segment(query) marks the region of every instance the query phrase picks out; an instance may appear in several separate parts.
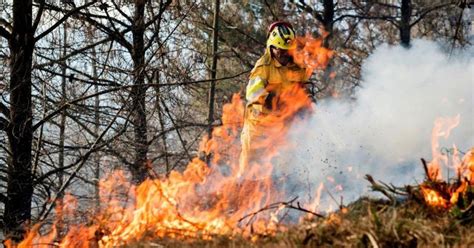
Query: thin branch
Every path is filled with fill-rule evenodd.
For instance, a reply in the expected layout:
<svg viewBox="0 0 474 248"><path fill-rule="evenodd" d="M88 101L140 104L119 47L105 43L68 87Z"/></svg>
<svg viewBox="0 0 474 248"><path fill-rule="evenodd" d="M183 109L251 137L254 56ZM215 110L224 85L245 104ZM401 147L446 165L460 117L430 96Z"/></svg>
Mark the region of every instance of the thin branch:
<svg viewBox="0 0 474 248"><path fill-rule="evenodd" d="M398 27L398 25L396 22L396 17L392 16L372 16L360 15L346 14L338 17L332 22L335 23L345 18L353 18L361 20L363 19L368 20L382 20L391 22L393 24Z"/></svg>
<svg viewBox="0 0 474 248"><path fill-rule="evenodd" d="M190 154L186 146L186 144L182 137L181 132L180 134L179 129L176 129L176 132L184 150L190 162L193 158ZM170 112L168 107L167 106L164 101L161 101L162 104L169 118L173 125L174 126L176 126L176 124Z"/></svg>
<svg viewBox="0 0 474 248"><path fill-rule="evenodd" d="M301 207L299 202L296 202L296 206L292 204L297 200L298 196L286 202L278 202L269 204L254 212L246 215L239 219L238 222L240 222L250 217L250 219L248 223L258 214L265 211L277 209L283 207L300 211L311 214L317 217L323 218L324 216L318 213L305 209Z"/></svg>
<svg viewBox="0 0 474 248"><path fill-rule="evenodd" d="M124 35L132 30L131 26L125 29L121 32L117 31L115 31L104 25L90 17L91 16L87 13L80 13L81 15L78 19L85 21L96 27L103 32L109 35L112 39L120 44L124 47L129 51L132 51L132 45L126 40Z"/></svg>
<svg viewBox="0 0 474 248"><path fill-rule="evenodd" d="M386 3L376 2L375 2L372 4L376 4L379 5L383 7L398 9L401 7L399 6Z"/></svg>
<svg viewBox="0 0 474 248"><path fill-rule="evenodd" d="M265 4L269 10L272 16L274 21L277 21L279 19L276 15L272 9L270 3L269 5L268 0L264 0Z"/></svg>
<svg viewBox="0 0 474 248"><path fill-rule="evenodd" d="M325 23L325 21L322 15L315 10L304 2L304 0L299 0L299 4L297 3L296 2L297 7L304 11L305 11L310 14L314 17L320 22L323 24Z"/></svg>
<svg viewBox="0 0 474 248"><path fill-rule="evenodd" d="M163 137L167 134L173 132L174 132L177 130L189 128L192 127L205 128L209 125L206 123L201 124L199 123L190 123L182 122L182 124L178 126L174 126L166 128L167 129L163 128L162 131L158 132L149 140L147 144L150 146L154 141L161 137ZM215 126L220 126L217 124L215 124Z"/></svg>
<svg viewBox="0 0 474 248"><path fill-rule="evenodd" d="M333 195L329 190L326 190L327 193L334 202L335 204L339 205L339 203ZM339 206L339 208L342 208L342 206Z"/></svg>
<svg viewBox="0 0 474 248"><path fill-rule="evenodd" d="M224 16L221 16L220 19L221 20L227 25L226 28L231 29L236 31L247 38L252 40L253 41L262 48L266 46L264 46L261 41L260 41L256 38L250 35L252 33L250 32L246 32L234 26L235 24L236 23L232 23L224 18Z"/></svg>
<svg viewBox="0 0 474 248"><path fill-rule="evenodd" d="M67 66L66 66L68 70L72 71L76 73L85 77L91 78L91 80L88 80L77 77L70 77L72 81L73 80L77 82L85 83L89 85L110 86L121 86L116 81L105 79L99 79L94 81L93 77L91 76L86 74L82 71L73 67ZM42 71L58 76L64 76L61 72L57 72L51 69L43 68L38 68L38 70ZM51 59L38 54L36 56L41 57L48 60L52 60Z"/></svg>
<svg viewBox="0 0 474 248"><path fill-rule="evenodd" d="M142 70L146 68L146 67L160 50L161 50L162 47L177 29L188 15L190 12L190 11L194 9L194 3L193 3L175 26L168 35L154 52L149 57L145 63L145 64L146 65L142 66ZM149 43L146 48L147 49L152 45L152 41L154 40L150 40Z"/></svg>
<svg viewBox="0 0 474 248"><path fill-rule="evenodd" d="M434 181L431 178L427 164L426 160L423 158L421 158L421 161L427 178L427 181Z"/></svg>
<svg viewBox="0 0 474 248"><path fill-rule="evenodd" d="M401 188L396 186L392 184L389 185L381 181L379 181L380 183L381 184L390 192L397 195L407 195L407 190L406 192L405 187Z"/></svg>
<svg viewBox="0 0 474 248"><path fill-rule="evenodd" d="M45 6L45 0L41 0L40 3L39 8L37 12L33 26L33 32L35 32L40 22Z"/></svg>
<svg viewBox="0 0 474 248"><path fill-rule="evenodd" d="M115 34L116 33L120 33L120 31L116 26L114 22L115 22L115 19L110 16L108 12L109 11L105 11L106 16ZM129 28L133 25L128 25L124 23L120 22L119 23L126 28Z"/></svg>
<svg viewBox="0 0 474 248"><path fill-rule="evenodd" d="M160 18L161 18L160 16L156 16L149 21L144 24L144 28L148 28L151 24L155 23L155 21L159 19ZM194 10L194 5L197 3L194 1L192 1L192 3L189 8Z"/></svg>
<svg viewBox="0 0 474 248"><path fill-rule="evenodd" d="M43 67L50 66L56 63L58 63L58 64L76 55L81 54L88 50L93 48L103 43L110 42L108 41L112 41L115 39L111 36L108 36L108 37L96 42L84 47L77 50L75 50L71 52L67 55L61 58L54 60L47 58L50 60L52 60L52 62L45 63L36 65L33 66L33 69L37 69ZM44 57L42 58L46 58L48 57Z"/></svg>
<svg viewBox="0 0 474 248"><path fill-rule="evenodd" d="M120 5L119 7L115 1L111 1L111 2L114 6L117 11L125 18L131 23L133 22L132 18L130 18L127 14L122 11Z"/></svg>
<svg viewBox="0 0 474 248"><path fill-rule="evenodd" d="M39 219L40 222L44 220L49 214L54 207L57 200L60 197L79 171L84 165L90 156L95 150L97 145L102 139L115 122L120 113L125 107L125 105L124 104L121 108L110 122L108 126L106 127L95 141L91 146L84 156L83 156L75 163L73 164L78 164L78 165L75 169L70 175L60 188L56 194L50 205L46 210L41 216Z"/></svg>
<svg viewBox="0 0 474 248"><path fill-rule="evenodd" d="M154 40L159 36L160 23L161 23L162 16L167 7L171 4L171 0L167 0L163 5L162 1L160 1L160 6L159 13L155 16L158 16L158 30L156 30L152 37L149 40L148 44L146 45L144 50L147 51L151 45L152 45ZM162 45L158 46L161 48ZM185 17L187 15L186 13ZM172 31L171 33L173 33Z"/></svg>
<svg viewBox="0 0 474 248"><path fill-rule="evenodd" d="M42 184L47 178L62 171L65 171L76 166L81 162L82 162L82 158L88 154L86 152L86 155L82 156L80 159L73 163L69 165L51 170L45 173L34 180L34 185ZM122 128L122 130L109 139L105 141L100 145L96 145L96 147L92 150L90 150L91 148L94 144L92 144L92 146L87 147L91 153L96 151L105 146L109 146L110 141L114 140L119 136L123 134L126 128ZM117 155L115 149L114 151L110 151L113 155ZM48 143L50 142L46 142L44 143Z"/></svg>
<svg viewBox="0 0 474 248"><path fill-rule="evenodd" d="M91 17L99 19L104 19L108 21L112 22L112 26L114 22L115 23L119 24L125 28L130 28L128 27L132 26L122 21L110 16L108 12L106 10L106 15L104 15L92 14L88 12L87 15L89 17Z"/></svg>
<svg viewBox="0 0 474 248"><path fill-rule="evenodd" d="M172 170L173 170L178 166L182 159L184 159L185 155L181 155L178 159L176 159L175 163L170 167L166 173L166 177L168 177ZM195 137L191 143L187 146L186 150L189 150L196 142L196 141L200 140L200 136L201 138L203 134L206 129L202 129ZM206 126L207 128L207 123Z"/></svg>
<svg viewBox="0 0 474 248"><path fill-rule="evenodd" d="M64 109L69 108L69 106L78 102L82 101L101 95L118 91L123 90L130 88L137 87L136 85L129 85L125 86L122 86L109 89L81 97L77 98L66 103L57 109L53 111L44 118L33 125L33 130L35 130L47 121L58 114ZM204 83L212 81L210 79L206 79L204 80L199 80L187 82L176 83L162 84L163 83L155 84L145 84L142 86L151 87L178 86ZM234 78L240 76L249 72L249 70L247 70L232 76L215 79L216 82Z"/></svg>
<svg viewBox="0 0 474 248"><path fill-rule="evenodd" d="M421 12L419 16L414 22L410 24L410 27L412 27L418 23L420 21L428 14L438 9L446 7L450 5L453 5L453 3L448 3L446 4L441 4L425 10Z"/></svg>
<svg viewBox="0 0 474 248"><path fill-rule="evenodd" d="M306 209L301 207L300 202L297 202L297 206L296 207L292 205L285 205L286 208L292 209L300 211L307 213L308 213L317 217L323 218L324 216L320 214ZM341 205L342 207L342 202Z"/></svg>
<svg viewBox="0 0 474 248"><path fill-rule="evenodd" d="M130 43L124 38L124 34L131 31L132 29L132 25L120 32L114 32L107 27L99 23L88 16L88 14L82 13L81 13L85 20L89 22L93 25L96 26L103 31L113 37L114 40L118 42L130 51L132 50L132 47ZM144 24L143 27L146 28L148 27L161 17L161 15L157 15ZM193 9L194 3L194 1L190 8L191 9Z"/></svg>
<svg viewBox="0 0 474 248"><path fill-rule="evenodd" d="M452 54L453 51L455 47L457 37L459 33L460 27L461 29L462 20L464 9L462 9L459 14L458 19L456 23L456 29L453 38L453 40L450 54Z"/></svg>
<svg viewBox="0 0 474 248"><path fill-rule="evenodd" d="M68 12L59 20L53 25L42 33L35 37L35 42L36 42L42 38L47 35L54 30L71 16L75 14L80 12L80 10L84 9L96 3L97 1L98 0L94 0L84 5L74 9Z"/></svg>
<svg viewBox="0 0 474 248"><path fill-rule="evenodd" d="M261 212L278 208L283 204L290 204L295 201L296 201L298 197L296 197L286 202L278 202L269 204L254 212L248 214L242 217L237 221L240 222L250 217L252 218Z"/></svg>
<svg viewBox="0 0 474 248"><path fill-rule="evenodd" d="M375 181L371 175L367 174L365 177L365 179L371 183L373 192L374 191L377 191L383 194L388 198L389 198L390 202L394 204L396 203L396 200L394 196L386 191L384 187L376 182Z"/></svg>

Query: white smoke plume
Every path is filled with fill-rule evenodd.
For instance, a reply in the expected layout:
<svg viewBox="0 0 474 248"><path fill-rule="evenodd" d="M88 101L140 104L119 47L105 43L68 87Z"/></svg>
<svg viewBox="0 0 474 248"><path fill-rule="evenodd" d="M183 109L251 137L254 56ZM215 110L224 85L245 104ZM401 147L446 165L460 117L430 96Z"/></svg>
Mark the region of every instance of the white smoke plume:
<svg viewBox="0 0 474 248"><path fill-rule="evenodd" d="M335 201L328 198L330 192L337 202L343 196L345 204L369 192L368 182L363 179L366 174L371 174L375 179L401 186L405 184L414 184L423 180L424 174L420 158L431 160L431 133L435 119L439 117L453 117L460 114L460 124L452 132L449 138L440 140L440 146L450 148L454 144L462 151L466 151L474 145L474 65L473 61L474 49L470 48L450 56L434 42L422 40L414 40L410 49L397 46L384 45L376 49L363 64L361 88L357 92L355 101L336 99L321 101L315 106L316 111L309 121L292 127L289 138L299 148L284 156L286 161L292 161L284 169L290 176L289 182L295 190L294 194L311 198L320 183L325 183L320 210L327 210L328 204L336 205ZM443 170L445 177L447 172Z"/></svg>

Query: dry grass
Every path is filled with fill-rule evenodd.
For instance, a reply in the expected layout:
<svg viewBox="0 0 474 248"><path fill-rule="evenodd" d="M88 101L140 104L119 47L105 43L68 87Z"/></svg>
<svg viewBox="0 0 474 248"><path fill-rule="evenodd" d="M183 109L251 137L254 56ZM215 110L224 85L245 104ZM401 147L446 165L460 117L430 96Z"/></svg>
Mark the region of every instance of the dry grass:
<svg viewBox="0 0 474 248"><path fill-rule="evenodd" d="M473 212L461 214L456 208L450 211L430 208L416 200L407 200L401 203L393 204L388 201L366 198L362 198L348 206L345 210L334 213L324 218L306 220L297 225L290 227L288 231L280 232L270 236L255 236L256 240L252 241L239 237L216 237L209 241L201 240L183 241L168 239L149 241L144 241L128 246L132 247L341 247L435 247L474 247L474 227Z"/></svg>

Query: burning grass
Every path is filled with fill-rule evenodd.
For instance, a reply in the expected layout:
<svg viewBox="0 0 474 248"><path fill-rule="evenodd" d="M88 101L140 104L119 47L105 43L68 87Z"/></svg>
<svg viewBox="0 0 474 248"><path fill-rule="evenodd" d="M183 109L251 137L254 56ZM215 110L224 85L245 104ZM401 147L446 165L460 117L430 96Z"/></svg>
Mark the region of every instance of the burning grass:
<svg viewBox="0 0 474 248"><path fill-rule="evenodd" d="M389 199L379 199L364 197L346 206L341 205L339 210L326 216L311 213L301 220L298 224L285 226L278 231L269 233L255 233L246 238L240 235L217 235L212 237L182 240L166 239L148 241L142 240L126 247L299 247L303 246L318 247L338 247L342 246L373 247L413 247L417 246L428 247L453 246L468 247L474 245L474 185L467 184L459 195L455 204L449 203L448 189L460 184L457 182L449 183L442 181L433 181L428 179L420 185L398 188L374 180L371 176L367 174L367 180L372 184L372 189L385 195ZM278 206L307 213L305 209L295 206L296 198L288 202L276 203L267 206L254 214L269 210L274 206ZM428 184L432 192L438 195L444 195L445 202L441 205L432 202L430 197L425 192ZM440 193L445 188L446 192Z"/></svg>
<svg viewBox="0 0 474 248"><path fill-rule="evenodd" d="M283 232L278 232L273 235L258 235L252 240L239 237L217 236L211 240L180 241L168 239L149 241L140 241L127 247L258 247L298 247L305 246L318 247L361 246L365 247L420 246L428 247L451 246L467 246L474 245L472 210L469 218L461 219L455 212L439 211L438 209L430 208L414 199L395 204L385 200L366 198L362 198L357 201L345 207L343 211L339 211L324 218L317 218L307 219Z"/></svg>
<svg viewBox="0 0 474 248"><path fill-rule="evenodd" d="M364 197L346 206L339 205L339 210L326 216L309 211L301 207L295 198L289 201L270 204L246 217L257 215L262 212L277 209L288 209L301 212L306 216L297 224L276 226L272 232L253 233L245 238L240 235L221 235L215 236L210 239L202 239L183 240L167 239L148 241L142 240L127 247L283 247L299 247L303 246L332 247L346 246L381 247L395 246L410 247L420 246L425 247L455 246L468 247L474 245L474 186L472 178L472 168L474 168L474 149L470 150L460 162L460 167L468 170L458 170L458 176L446 181L432 178L433 174L429 168L426 161L422 158L422 164L425 169L426 175L425 181L418 185L412 186L398 187L374 180L371 175L366 176L367 181L371 184L372 190L382 193L388 199L379 199ZM471 172L466 177L462 177L464 171Z"/></svg>

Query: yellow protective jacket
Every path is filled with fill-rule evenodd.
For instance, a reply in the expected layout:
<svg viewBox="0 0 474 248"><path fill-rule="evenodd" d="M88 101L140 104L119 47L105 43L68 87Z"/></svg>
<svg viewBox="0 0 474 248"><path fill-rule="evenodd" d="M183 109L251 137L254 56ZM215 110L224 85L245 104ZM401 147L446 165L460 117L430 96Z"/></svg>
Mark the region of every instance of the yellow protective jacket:
<svg viewBox="0 0 474 248"><path fill-rule="evenodd" d="M246 96L247 106L255 108L264 113L268 113L270 109L267 109L263 106L268 95L271 93L277 96L286 88L296 83L302 83L308 80L309 76L306 69L293 63L286 66L281 65L277 60L271 58L269 50L267 48L265 54L259 59L251 72L249 80L246 89Z"/></svg>
<svg viewBox="0 0 474 248"><path fill-rule="evenodd" d="M283 66L276 60L271 57L269 49L266 49L265 53L257 62L250 75L249 81L246 88L246 96L247 106L245 114L244 125L241 137L242 147L242 151L240 159L239 174L244 173L245 169L250 161L258 159L259 152L258 149L252 146L252 141L259 139L265 139L265 129L259 125L259 120L261 116L269 113L271 109L267 108L268 104L264 104L270 94L277 98L287 88L296 83L302 83L308 80L311 75L307 73L306 69L293 63L289 65Z"/></svg>

